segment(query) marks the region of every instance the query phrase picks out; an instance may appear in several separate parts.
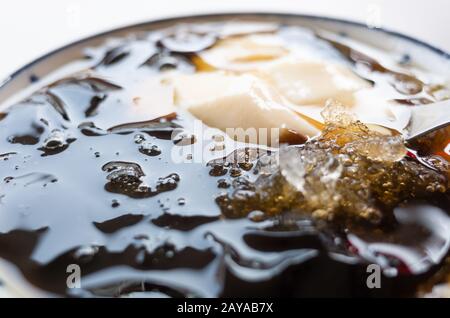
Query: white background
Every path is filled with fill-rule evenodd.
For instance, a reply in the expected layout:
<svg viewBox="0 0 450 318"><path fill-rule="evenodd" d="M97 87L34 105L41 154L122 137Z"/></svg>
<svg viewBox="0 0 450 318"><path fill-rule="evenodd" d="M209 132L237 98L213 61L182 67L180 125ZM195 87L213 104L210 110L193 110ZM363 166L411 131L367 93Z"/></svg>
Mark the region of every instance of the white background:
<svg viewBox="0 0 450 318"><path fill-rule="evenodd" d="M0 12L0 41L1 45L0 80L19 67L52 49L89 35L116 27L152 19L187 14L194 14L214 12L234 12L263 11L314 14L348 19L377 25L414 36L450 52L449 22L450 18L450 0L444 0L244 0L44 0L3 0Z"/></svg>

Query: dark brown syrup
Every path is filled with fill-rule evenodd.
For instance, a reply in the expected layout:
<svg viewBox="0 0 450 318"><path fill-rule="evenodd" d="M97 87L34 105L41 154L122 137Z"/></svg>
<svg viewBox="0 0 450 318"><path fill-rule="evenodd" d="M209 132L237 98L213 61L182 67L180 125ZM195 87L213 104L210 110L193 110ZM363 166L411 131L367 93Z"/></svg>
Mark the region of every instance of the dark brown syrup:
<svg viewBox="0 0 450 318"><path fill-rule="evenodd" d="M283 210L270 214L263 203L256 211L228 209L226 199L230 193L248 203L254 193L248 190L261 169L259 149L227 149L231 156L206 163L172 164L171 148L191 145L201 137L181 132L175 140L170 139L173 132L186 126L191 117L182 112L154 119L138 116L129 111L133 106L132 101L124 98L124 93L135 81L165 70L195 71L194 54L213 45L217 37L216 28L193 35L183 29L179 35L165 32L150 37L122 39L118 45L97 48L97 55L91 56L92 70L56 82L0 113L0 257L14 265L28 282L41 289L58 295L83 296L165 295L175 297L210 296L389 296L415 295L416 286L435 273L448 253L450 242L448 192L442 196L408 200L391 208L394 222L378 226L356 223L325 222L291 209L281 201L275 205ZM314 37L311 46L325 47L334 55L342 54L353 62L357 71L361 65L366 67L365 74L376 72L384 74L378 81L388 82L407 98L422 92L425 83L412 76L389 70L373 59L342 44ZM367 265L371 263L381 264L384 269L380 290L366 288ZM448 147L448 130L445 141L426 146L418 145L415 161L422 156L437 155L446 160L442 147ZM82 289L69 289L66 284L68 264L79 264L82 275ZM290 144L303 143L307 140L292 133ZM245 157L238 165L233 156ZM424 103L411 99L414 105Z"/></svg>

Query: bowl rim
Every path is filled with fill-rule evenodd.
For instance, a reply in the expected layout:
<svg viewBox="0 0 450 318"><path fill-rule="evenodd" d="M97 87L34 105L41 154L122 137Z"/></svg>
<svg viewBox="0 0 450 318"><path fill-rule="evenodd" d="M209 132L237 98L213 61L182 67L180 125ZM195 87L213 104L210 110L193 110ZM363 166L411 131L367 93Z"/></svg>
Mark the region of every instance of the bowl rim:
<svg viewBox="0 0 450 318"><path fill-rule="evenodd" d="M24 65L0 80L0 90L4 89L11 82L19 75L40 62L58 53L87 41L98 39L119 32L146 27L163 23L174 23L181 22L192 19L201 19L228 18L239 17L243 18L248 17L260 17L271 18L269 17L296 19L295 18L328 22L339 23L345 25L357 27L392 36L408 41L416 45L426 48L445 59L450 60L450 54L439 48L424 41L400 32L394 31L387 28L380 27L372 28L363 23L351 20L344 19L325 16L296 13L266 12L248 11L250 12L231 12L215 13L193 14L194 15L185 14L177 16L170 16L138 23L125 25L125 26L109 29L105 31L91 35L69 43L52 50L47 53L42 55L28 63Z"/></svg>

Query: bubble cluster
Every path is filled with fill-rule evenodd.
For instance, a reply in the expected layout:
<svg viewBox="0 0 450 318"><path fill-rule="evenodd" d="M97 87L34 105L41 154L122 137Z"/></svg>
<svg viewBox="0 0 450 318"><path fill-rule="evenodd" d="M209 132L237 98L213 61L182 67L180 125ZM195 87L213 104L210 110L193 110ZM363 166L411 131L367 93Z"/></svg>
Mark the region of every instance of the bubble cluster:
<svg viewBox="0 0 450 318"><path fill-rule="evenodd" d="M145 174L140 165L132 162L114 161L106 164L102 167L102 170L108 172L106 185L105 183L105 188L108 192L123 194L133 198L146 198L154 196L162 192L173 190L176 188L180 180L179 174L173 173L167 176L158 178L153 186L146 184L143 179Z"/></svg>

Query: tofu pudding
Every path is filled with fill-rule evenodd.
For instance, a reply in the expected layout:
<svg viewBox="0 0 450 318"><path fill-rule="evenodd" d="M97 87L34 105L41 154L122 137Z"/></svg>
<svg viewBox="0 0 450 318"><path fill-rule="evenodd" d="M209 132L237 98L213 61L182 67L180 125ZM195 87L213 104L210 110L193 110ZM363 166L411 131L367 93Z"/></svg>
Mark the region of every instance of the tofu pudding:
<svg viewBox="0 0 450 318"><path fill-rule="evenodd" d="M85 49L83 57L62 67L72 67L70 72L42 80L42 85L22 99L0 106L0 258L5 266L0 272L0 279L5 287L28 295L89 297L350 296L448 296L450 225L450 173L449 128L443 128L412 143L405 142L412 109L449 98L448 77L428 70L406 53L399 55L339 33L284 24L229 21L182 24L151 31L131 33ZM367 288L367 268L372 263L381 268L381 288ZM67 282L73 266L79 269L81 283L74 288Z"/></svg>

